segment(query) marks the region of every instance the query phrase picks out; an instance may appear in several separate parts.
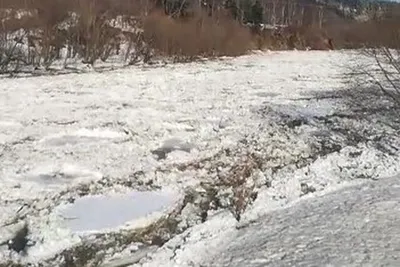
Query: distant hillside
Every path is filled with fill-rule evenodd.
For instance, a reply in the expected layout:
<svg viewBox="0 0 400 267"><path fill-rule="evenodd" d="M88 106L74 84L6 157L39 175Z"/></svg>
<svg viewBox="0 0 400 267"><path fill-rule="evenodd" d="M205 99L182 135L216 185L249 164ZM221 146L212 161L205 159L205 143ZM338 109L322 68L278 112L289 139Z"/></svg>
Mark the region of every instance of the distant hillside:
<svg viewBox="0 0 400 267"><path fill-rule="evenodd" d="M400 12L397 11L400 10L400 3L396 1L374 0L295 0L298 4L307 6L314 5L322 7L324 8L323 16L323 20L324 24L336 23L336 22L352 20L365 21L378 18L391 17L398 16Z"/></svg>
<svg viewBox="0 0 400 267"><path fill-rule="evenodd" d="M366 20L374 18L377 16L385 17L388 14L392 13L393 10L397 10L400 6L400 5L397 1L375 0L309 0L312 2L323 5L329 10L335 11L339 16L346 18L350 18L360 20Z"/></svg>

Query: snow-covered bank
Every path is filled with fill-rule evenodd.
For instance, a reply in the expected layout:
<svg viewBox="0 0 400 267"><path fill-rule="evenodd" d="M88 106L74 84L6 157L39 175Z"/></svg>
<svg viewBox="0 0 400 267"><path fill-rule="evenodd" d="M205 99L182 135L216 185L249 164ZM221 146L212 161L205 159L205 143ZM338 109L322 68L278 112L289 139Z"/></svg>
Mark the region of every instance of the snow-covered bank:
<svg viewBox="0 0 400 267"><path fill-rule="evenodd" d="M220 266L239 267L246 266L250 267L263 266L400 266L400 229L398 225L400 218L400 177L396 176L342 189L319 198L309 198L291 207L271 213L264 217L259 218L256 223L237 231L224 240L224 243L214 247L213 254L208 254L208 264L202 266Z"/></svg>
<svg viewBox="0 0 400 267"><path fill-rule="evenodd" d="M363 94L346 95L342 89L349 89L344 75L360 59L353 52L302 52L292 51L256 54L237 58L199 63L169 65L155 68L131 68L102 73L91 73L11 79L1 79L0 87L0 225L9 234L17 222L27 222L29 227L27 255L11 253L6 243L10 237L0 240L0 262L15 261L38 263L53 266L79 258L81 265L99 263L118 254L131 256L132 244L142 243L137 255L147 255L142 251L154 251L154 245L163 246L154 254L140 260L140 264L154 266L162 260L164 266L186 266L200 264L203 253L191 254L204 248L209 239L221 240L238 226L234 216L241 219L240 225L244 225L307 194L333 189L344 183L353 183L360 179L385 177L396 174L400 168L398 153L400 138L395 126L388 125L389 118L385 112L366 113L349 102L357 100L364 101ZM164 214L136 227L116 227L110 233L108 225L100 223L82 239L69 229L65 218L56 212L70 203L81 203L93 195L126 195L133 191L159 190L177 193ZM127 210L119 224L127 223L136 210L128 210L130 206L125 202L120 208ZM40 254L50 245L53 250L46 255ZM105 202L111 210L118 204ZM237 200L245 196L245 203ZM81 230L82 224L73 229ZM103 232L99 225L107 227Z"/></svg>

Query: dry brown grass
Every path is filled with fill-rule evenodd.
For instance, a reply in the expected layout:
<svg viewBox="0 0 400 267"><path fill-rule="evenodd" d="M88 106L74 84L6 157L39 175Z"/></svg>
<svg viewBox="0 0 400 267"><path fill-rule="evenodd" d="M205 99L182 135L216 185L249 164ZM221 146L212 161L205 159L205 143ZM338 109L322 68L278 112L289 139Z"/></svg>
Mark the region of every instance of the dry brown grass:
<svg viewBox="0 0 400 267"><path fill-rule="evenodd" d="M332 49L355 49L367 47L368 48L379 47L400 48L400 25L399 16L395 16L389 18L378 20L371 20L366 22L348 21L343 21L339 23L326 25L322 28L310 26L296 27L292 26L278 30L265 30L258 34L257 41L258 48L265 48L278 50L297 49L325 50Z"/></svg>
<svg viewBox="0 0 400 267"><path fill-rule="evenodd" d="M308 49L315 50L327 50L334 49L330 36L323 30L312 26L304 27L290 26L285 28L270 30L268 29L257 33L258 49L285 50L289 50L293 49L302 50Z"/></svg>
<svg viewBox="0 0 400 267"><path fill-rule="evenodd" d="M346 23L334 25L330 25L326 27L326 30L332 37L335 41L336 46L339 48L347 49L367 47L370 48L383 46L391 48L400 48L400 22L397 17L396 19L387 19L379 21L358 22Z"/></svg>
<svg viewBox="0 0 400 267"><path fill-rule="evenodd" d="M253 42L252 36L249 30L240 25L235 21L223 16L212 18L203 14L199 14L191 18L184 20L176 20L159 13L154 13L144 20L144 32L146 42L157 51L166 56L172 56L179 60L191 60L197 57L230 56L235 56L244 54L252 48Z"/></svg>

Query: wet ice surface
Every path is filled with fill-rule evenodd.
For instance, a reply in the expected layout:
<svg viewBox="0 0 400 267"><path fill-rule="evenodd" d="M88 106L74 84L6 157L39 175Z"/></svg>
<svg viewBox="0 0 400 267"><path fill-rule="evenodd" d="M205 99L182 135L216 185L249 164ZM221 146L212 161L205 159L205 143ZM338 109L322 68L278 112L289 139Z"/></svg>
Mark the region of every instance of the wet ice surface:
<svg viewBox="0 0 400 267"><path fill-rule="evenodd" d="M104 141L115 139L120 139L124 138L124 134L113 131L107 130L104 131L95 129L94 130L86 129L82 129L74 133L66 134L60 134L43 138L40 142L45 145L52 146L65 146L69 145L71 146L76 145L80 143L92 143L90 142L98 143Z"/></svg>
<svg viewBox="0 0 400 267"><path fill-rule="evenodd" d="M147 191L142 197L154 197L149 191L170 188L176 192L218 179L219 166L234 164L238 159L228 151L256 153L262 152L266 157L258 186L258 198L243 216L244 223L300 198L303 188L312 188L317 191L333 189L339 185L359 179L374 179L396 174L400 170L398 133L373 114L366 116L373 121L334 115L348 108L340 98L317 98L317 94L337 92L349 86L343 82L343 76L350 61L358 57L350 52L305 52L292 51L255 54L232 59L144 68L135 67L100 73L71 74L52 77L37 77L0 80L0 87L0 219L1 230L9 236L14 230L15 223L26 221L30 227L29 239L35 244L27 249L27 255L11 254L4 242L0 242L0 264L9 260L36 263L51 259L45 266L63 265L52 258L64 251L86 243L90 247L101 242L95 238L102 232L113 232L123 235L120 229L122 225L132 230L157 221L160 213L166 216L170 210L180 205L181 193L163 200L160 195L139 208L135 199L127 197L133 191ZM154 257L144 260L139 264L155 266L196 266L212 247L206 245L215 239L216 245L235 228L237 223L230 213L224 210L202 223L188 207L183 214L181 224L189 226L189 230L171 239L171 243L160 248ZM117 243L107 250L111 257L126 248ZM74 232L89 233L90 243ZM192 168L182 168L185 163L194 163ZM58 212L63 209L67 213L63 219Z"/></svg>
<svg viewBox="0 0 400 267"><path fill-rule="evenodd" d="M142 219L157 212L162 215L167 212L168 208L174 207L178 199L178 194L174 194L166 192L155 192L157 191L141 192L136 191L131 193L112 195L96 195L79 198L73 203L57 209L58 214L66 219L64 225L74 233L79 233L86 234L89 232L109 231L119 227L125 226L136 219Z"/></svg>

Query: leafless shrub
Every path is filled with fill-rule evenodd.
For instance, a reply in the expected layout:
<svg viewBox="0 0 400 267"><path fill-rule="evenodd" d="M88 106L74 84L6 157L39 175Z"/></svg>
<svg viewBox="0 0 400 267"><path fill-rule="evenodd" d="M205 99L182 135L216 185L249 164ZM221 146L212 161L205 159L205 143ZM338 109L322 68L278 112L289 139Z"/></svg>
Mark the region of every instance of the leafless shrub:
<svg viewBox="0 0 400 267"><path fill-rule="evenodd" d="M371 77L375 84L381 91L385 95L394 101L394 103L400 107L400 50L396 49L382 48L374 48L376 49L366 50L367 55L374 58L377 66L377 71L365 70L364 73L370 77Z"/></svg>
<svg viewBox="0 0 400 267"><path fill-rule="evenodd" d="M25 65L26 61L25 62L26 56L21 48L21 38L10 40L2 38L0 40L0 72L1 74L17 72L19 71L21 66Z"/></svg>
<svg viewBox="0 0 400 267"><path fill-rule="evenodd" d="M256 173L261 167L261 163L259 157L251 153L247 153L238 158L231 166L224 166L224 168L228 167L227 171L223 173L217 171L218 175L218 180L213 185L206 184L202 184L206 191L211 192L215 192L214 197L220 205L222 207L228 208L237 221L241 221L242 214L246 211L247 207L253 203L257 196L257 182Z"/></svg>
<svg viewBox="0 0 400 267"><path fill-rule="evenodd" d="M185 163L173 164L165 169L161 167L158 171L163 172L172 168L181 171L204 169L207 174L207 179L200 183L202 191L206 192L207 200L202 208L206 213L210 210L225 209L230 211L237 221L241 220L243 214L246 210L254 201L257 197L258 189L266 183L263 176L258 175L263 169L261 156L248 151L240 151L228 149L223 149L213 156ZM226 161L226 157L231 158L233 156L232 161Z"/></svg>
<svg viewBox="0 0 400 267"><path fill-rule="evenodd" d="M22 15L18 16L18 14L12 10L2 10L0 20L0 69L1 73L6 73L15 72L19 71L20 67L28 63L27 56L23 48L24 39L27 33L23 26L27 24L31 21L31 17L27 15Z"/></svg>
<svg viewBox="0 0 400 267"><path fill-rule="evenodd" d="M40 0L42 1L35 1L37 14L36 18L38 26L34 29L31 30L31 34L36 37L37 43L33 46L35 46L41 60L39 60L39 64L44 66L45 68L49 68L54 61L61 58L60 52L64 45L64 41L58 27L62 23L68 18L70 14L68 11L70 7L70 3L60 0Z"/></svg>
<svg viewBox="0 0 400 267"><path fill-rule="evenodd" d="M256 197L256 185L251 175L254 175L254 171L260 169L260 163L255 155L251 154L245 156L242 160L238 162L232 167L228 173L229 175L222 179L224 185L230 187L234 193L231 197L231 205L230 209L237 221L240 221L241 216L248 206L253 202Z"/></svg>
<svg viewBox="0 0 400 267"><path fill-rule="evenodd" d="M53 0L26 1L19 6L16 6L14 12L3 21L2 25L4 33L10 36L17 36L14 38L19 38L19 42L18 46L21 51L25 49L26 58L23 63L26 65L32 65L39 66L43 65L47 69L55 60L60 58L60 51L63 46L63 41L58 38L60 37L58 27L68 16L67 7L65 1ZM24 32L24 36L22 39L20 32Z"/></svg>
<svg viewBox="0 0 400 267"><path fill-rule="evenodd" d="M135 32L124 32L124 36L125 36L128 42L128 45L125 56L125 61L127 61L129 65L132 65L142 61L145 63L149 63L153 55L153 53L150 47L149 43L145 43L143 31L137 31Z"/></svg>
<svg viewBox="0 0 400 267"><path fill-rule="evenodd" d="M27 63L27 58L26 54L22 48L23 40L26 35L26 32L22 30L16 31L12 33L9 32L7 27L11 24L6 25L4 22L0 27L0 73L4 73L17 72L21 67Z"/></svg>
<svg viewBox="0 0 400 267"><path fill-rule="evenodd" d="M107 11L96 5L96 0L79 0L77 4L76 10L78 10L76 26L68 28L70 41L75 49L76 53L82 57L84 63L94 64L97 59L106 60L110 53L110 46L114 46L114 41L118 33L118 30L108 25Z"/></svg>
<svg viewBox="0 0 400 267"><path fill-rule="evenodd" d="M55 0L30 0L19 5L14 4L16 11L20 12L20 15L11 14L8 19L3 19L2 24L4 31L10 34L22 29L28 34L24 40L28 54L27 64L42 66L49 68L55 60L61 59L61 52L64 47L67 51L64 64L66 65L68 58L78 56L86 63L92 64L99 59L106 61L112 53L119 53L121 42L121 30L110 25L111 16L112 12L116 12L115 8L110 8L113 6L111 1L105 0L75 0L71 1ZM21 9L25 12L21 13Z"/></svg>
<svg viewBox="0 0 400 267"><path fill-rule="evenodd" d="M364 56L372 60L372 64L366 65L361 67L361 72L372 80L375 86L387 97L392 100L394 104L400 107L400 34L398 18L399 12L396 17L391 17L381 20L367 22L375 26L364 30L366 31L370 31L368 36L370 36L372 41L368 43L363 51Z"/></svg>

